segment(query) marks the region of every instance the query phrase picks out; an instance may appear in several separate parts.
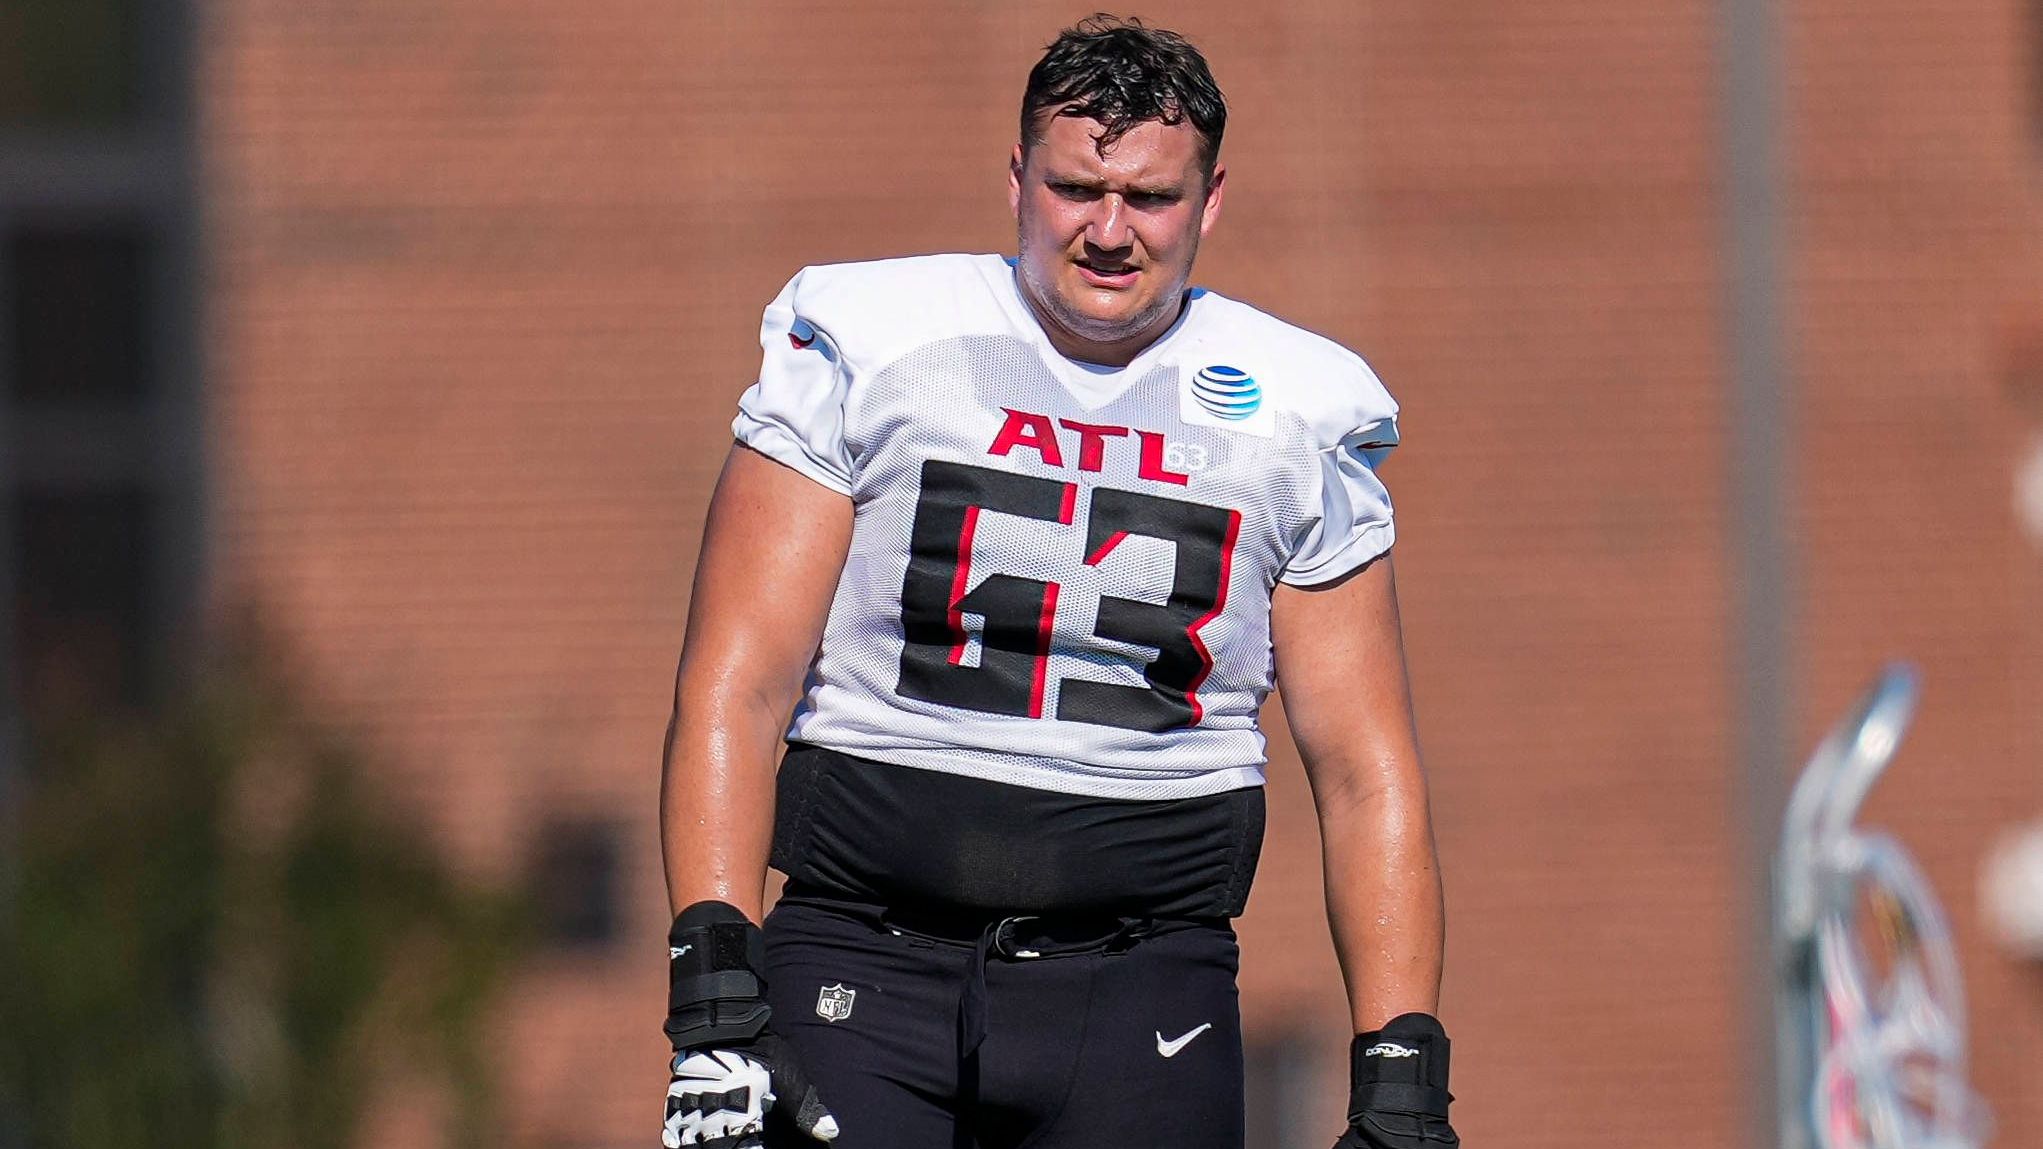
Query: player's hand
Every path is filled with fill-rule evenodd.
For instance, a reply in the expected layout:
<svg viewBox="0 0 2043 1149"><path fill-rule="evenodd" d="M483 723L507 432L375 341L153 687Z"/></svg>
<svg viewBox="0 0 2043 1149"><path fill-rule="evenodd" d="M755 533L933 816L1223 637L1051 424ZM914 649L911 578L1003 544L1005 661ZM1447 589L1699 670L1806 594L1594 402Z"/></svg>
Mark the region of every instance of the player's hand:
<svg viewBox="0 0 2043 1149"><path fill-rule="evenodd" d="M839 1128L812 1085L791 1044L769 1029L771 1012L764 999L763 946L760 930L731 905L707 900L691 906L678 915L670 932L670 1007L665 1029L675 1050L661 1142L669 1149L699 1145L711 1149L757 1149L768 1120L787 1122L800 1132L825 1143L835 1138Z"/></svg>
<svg viewBox="0 0 2043 1149"><path fill-rule="evenodd" d="M1409 1012L1391 1020L1383 1029L1357 1035L1351 1047L1351 1092L1348 1128L1337 1142L1334 1149L1455 1149L1461 1144L1448 1119L1448 1074L1449 1042L1438 1020L1427 1014Z"/></svg>
<svg viewBox="0 0 2043 1149"><path fill-rule="evenodd" d="M767 1032L742 1049L704 1049L676 1053L673 1061L662 1140L667 1149L698 1145L711 1149L751 1149L761 1144L761 1136L768 1121L783 1115L798 1131L824 1143L834 1139L839 1130L787 1043Z"/></svg>

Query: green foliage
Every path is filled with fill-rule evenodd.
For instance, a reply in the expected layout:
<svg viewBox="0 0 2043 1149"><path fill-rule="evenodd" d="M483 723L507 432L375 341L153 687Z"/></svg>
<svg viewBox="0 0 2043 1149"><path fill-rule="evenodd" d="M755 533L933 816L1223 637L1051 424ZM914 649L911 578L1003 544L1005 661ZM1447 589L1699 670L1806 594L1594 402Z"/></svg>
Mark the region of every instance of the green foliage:
<svg viewBox="0 0 2043 1149"><path fill-rule="evenodd" d="M15 883L0 967L0 1118L17 1123L32 1149L217 1146L337 1149L353 1145L379 1082L430 1073L447 1087L449 1144L478 1145L490 1134L489 1078L481 1047L486 1010L518 948L516 907L506 897L475 892L454 879L421 839L365 794L357 755L248 672L223 676L162 717L117 728L109 723L41 737L16 827Z"/></svg>

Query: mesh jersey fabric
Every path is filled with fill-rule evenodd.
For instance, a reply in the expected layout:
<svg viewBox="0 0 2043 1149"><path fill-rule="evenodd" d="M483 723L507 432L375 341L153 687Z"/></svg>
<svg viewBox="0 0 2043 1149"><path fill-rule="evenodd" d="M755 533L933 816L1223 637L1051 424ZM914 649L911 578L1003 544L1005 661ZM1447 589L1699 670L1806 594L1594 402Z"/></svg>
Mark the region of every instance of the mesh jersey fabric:
<svg viewBox="0 0 2043 1149"><path fill-rule="evenodd" d="M1053 350L1019 293L1010 262L996 255L944 255L804 268L765 311L761 377L742 397L733 430L740 441L854 500L853 539L790 738L885 762L1076 794L1135 799L1191 797L1261 783L1265 751L1256 716L1274 681L1268 610L1275 582L1317 586L1387 552L1395 538L1390 500L1375 468L1397 439L1396 405L1364 361L1339 345L1212 292L1194 290L1175 325L1122 369L1077 364Z"/></svg>

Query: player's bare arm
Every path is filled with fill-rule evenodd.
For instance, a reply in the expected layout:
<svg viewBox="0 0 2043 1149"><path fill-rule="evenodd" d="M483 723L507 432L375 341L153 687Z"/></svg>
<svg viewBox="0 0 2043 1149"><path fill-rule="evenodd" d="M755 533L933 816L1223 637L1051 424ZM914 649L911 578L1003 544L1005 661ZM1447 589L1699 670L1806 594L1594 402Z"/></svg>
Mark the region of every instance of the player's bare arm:
<svg viewBox="0 0 2043 1149"><path fill-rule="evenodd" d="M1328 918L1349 997L1352 1024L1350 1122L1335 1149L1451 1149L1459 1143L1447 1120L1449 1042L1436 1017L1444 938L1444 908L1423 772L1411 710L1392 560L1386 554L1342 579L1315 589L1278 585L1272 601L1272 639L1285 710L1313 790L1321 829Z"/></svg>
<svg viewBox="0 0 2043 1149"><path fill-rule="evenodd" d="M674 912L707 899L731 904L755 922L761 918L772 823L775 771L789 714L819 640L849 543L853 513L850 499L742 445L733 446L712 498L692 594L663 763L661 826L665 871Z"/></svg>
<svg viewBox="0 0 2043 1149"><path fill-rule="evenodd" d="M778 1106L802 1133L825 1142L839 1131L794 1051L770 1028L762 994L759 930L772 828L776 764L786 719L822 632L834 586L848 547L852 518L850 499L740 444L731 449L711 502L695 577L663 761L661 824L664 861L675 922L669 934L671 986L667 1032L675 1048L662 1145L756 1146L768 1112Z"/></svg>
<svg viewBox="0 0 2043 1149"><path fill-rule="evenodd" d="M1406 1012L1436 1013L1444 937L1443 901L1428 808L1427 789L1412 718L1391 557L1386 555L1332 587L1308 589L1279 585L1272 603L1272 636L1285 711L1310 780L1322 833L1328 914L1357 1032L1379 1029L1388 1019Z"/></svg>

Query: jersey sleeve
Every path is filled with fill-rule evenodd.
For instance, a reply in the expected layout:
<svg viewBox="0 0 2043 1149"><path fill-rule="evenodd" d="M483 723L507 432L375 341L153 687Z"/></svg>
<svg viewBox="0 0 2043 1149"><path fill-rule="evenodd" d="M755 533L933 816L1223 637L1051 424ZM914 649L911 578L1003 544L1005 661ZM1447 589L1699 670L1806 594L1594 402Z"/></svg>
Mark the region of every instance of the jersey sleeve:
<svg viewBox="0 0 2043 1149"><path fill-rule="evenodd" d="M742 394L732 430L738 441L845 495L852 492L852 465L844 428L848 375L835 341L813 317L803 314L803 273L796 275L764 312L760 335L763 357L758 380Z"/></svg>
<svg viewBox="0 0 2043 1149"><path fill-rule="evenodd" d="M1356 429L1320 453L1320 513L1282 572L1280 581L1297 586L1314 586L1330 582L1389 552L1396 537L1389 493L1375 471L1399 440L1394 414Z"/></svg>

